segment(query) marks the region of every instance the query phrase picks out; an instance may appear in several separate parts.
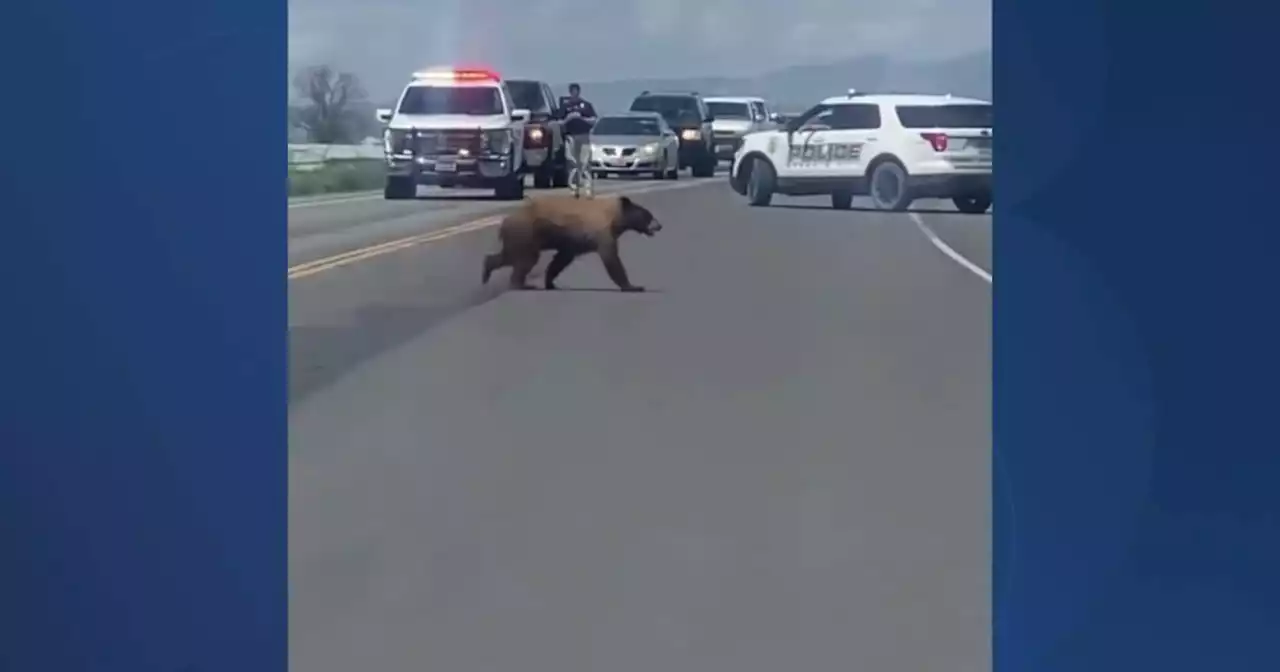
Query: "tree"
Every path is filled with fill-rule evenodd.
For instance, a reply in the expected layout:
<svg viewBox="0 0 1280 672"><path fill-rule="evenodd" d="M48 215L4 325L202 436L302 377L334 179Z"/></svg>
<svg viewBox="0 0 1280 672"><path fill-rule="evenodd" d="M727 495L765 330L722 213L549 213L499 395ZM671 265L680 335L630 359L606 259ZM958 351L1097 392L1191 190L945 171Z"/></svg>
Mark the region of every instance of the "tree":
<svg viewBox="0 0 1280 672"><path fill-rule="evenodd" d="M353 73L337 71L328 65L318 65L304 68L296 74L293 84L298 103L290 109L291 123L304 130L311 142L323 144L355 144L363 139L372 119L366 120L360 116L368 110L366 94L358 78Z"/></svg>

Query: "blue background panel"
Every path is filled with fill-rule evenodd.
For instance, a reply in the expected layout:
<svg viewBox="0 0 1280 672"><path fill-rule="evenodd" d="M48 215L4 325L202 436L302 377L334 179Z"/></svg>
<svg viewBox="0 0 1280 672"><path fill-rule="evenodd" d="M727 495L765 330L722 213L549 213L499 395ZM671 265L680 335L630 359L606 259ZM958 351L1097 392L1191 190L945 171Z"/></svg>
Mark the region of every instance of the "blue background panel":
<svg viewBox="0 0 1280 672"><path fill-rule="evenodd" d="M0 670L26 672L285 671L287 658L286 471L286 277L285 185L286 5L284 1L232 0L217 2L15 0L0 7L0 62L5 63L0 110L0 226L3 368L0 377Z"/></svg>
<svg viewBox="0 0 1280 672"><path fill-rule="evenodd" d="M1269 198L1275 189L1274 107L1275 6L1198 0L1153 5L1130 0L993 0L999 198L995 211L994 360L996 667L1000 671L1280 670L1280 653L1271 641L1280 630L1280 445L1274 425L1277 392L1277 218Z"/></svg>

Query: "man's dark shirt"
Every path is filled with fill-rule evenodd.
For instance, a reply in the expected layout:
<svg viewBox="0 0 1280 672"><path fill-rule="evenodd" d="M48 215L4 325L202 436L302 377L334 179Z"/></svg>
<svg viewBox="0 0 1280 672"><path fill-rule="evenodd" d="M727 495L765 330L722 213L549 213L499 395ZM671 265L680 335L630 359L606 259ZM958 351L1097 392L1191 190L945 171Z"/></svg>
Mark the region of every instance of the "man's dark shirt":
<svg viewBox="0 0 1280 672"><path fill-rule="evenodd" d="M583 135L589 133L594 123L586 119L594 119L597 115L591 103L582 98L575 99L566 98L563 106L565 115L577 111L582 117L566 119L564 126L565 133L572 135Z"/></svg>

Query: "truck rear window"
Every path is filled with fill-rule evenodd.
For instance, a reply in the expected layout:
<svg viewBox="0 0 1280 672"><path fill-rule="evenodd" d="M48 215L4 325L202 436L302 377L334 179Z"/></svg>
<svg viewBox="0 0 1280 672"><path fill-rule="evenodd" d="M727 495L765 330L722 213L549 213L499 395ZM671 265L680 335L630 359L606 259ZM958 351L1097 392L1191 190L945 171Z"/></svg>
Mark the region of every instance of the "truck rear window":
<svg viewBox="0 0 1280 672"><path fill-rule="evenodd" d="M953 105L920 106L902 105L896 107L896 113L903 127L911 129L930 128L953 129L992 128L992 104L958 104Z"/></svg>

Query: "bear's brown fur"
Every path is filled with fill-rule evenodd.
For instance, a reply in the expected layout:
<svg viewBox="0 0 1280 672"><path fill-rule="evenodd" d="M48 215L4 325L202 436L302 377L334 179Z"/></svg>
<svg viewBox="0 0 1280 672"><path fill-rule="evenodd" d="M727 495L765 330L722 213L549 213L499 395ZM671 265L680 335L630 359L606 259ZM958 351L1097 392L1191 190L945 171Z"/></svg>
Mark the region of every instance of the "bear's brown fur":
<svg viewBox="0 0 1280 672"><path fill-rule="evenodd" d="M624 196L584 199L561 197L541 198L525 202L520 209L504 218L499 227L500 251L486 256L483 265L482 283L487 283L494 270L511 266L510 286L514 289L532 289L527 280L543 251L552 250L556 253L545 272L545 289L556 289L555 280L578 256L593 252L599 255L610 278L622 291L643 292L643 287L631 284L618 253L618 239L625 232L634 231L651 237L663 227L648 210Z"/></svg>

